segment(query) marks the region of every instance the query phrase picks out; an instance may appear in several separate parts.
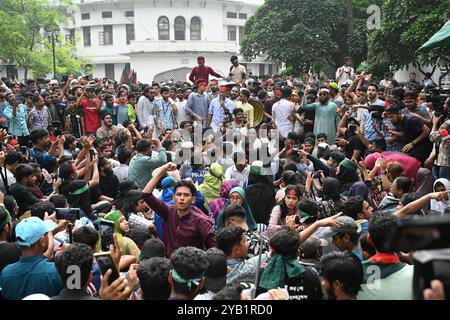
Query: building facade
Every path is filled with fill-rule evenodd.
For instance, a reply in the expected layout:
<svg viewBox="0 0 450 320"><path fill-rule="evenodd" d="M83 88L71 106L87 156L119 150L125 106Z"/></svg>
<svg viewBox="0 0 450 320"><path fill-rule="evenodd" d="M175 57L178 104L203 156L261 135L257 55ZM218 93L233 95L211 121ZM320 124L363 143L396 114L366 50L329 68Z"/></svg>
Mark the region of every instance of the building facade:
<svg viewBox="0 0 450 320"><path fill-rule="evenodd" d="M257 5L242 1L220 0L76 0L68 23L63 32L66 39L77 39L77 53L88 57L93 66L93 77L100 78L104 77L119 80L126 63L137 72L138 81L145 83L170 80L179 81L186 80L199 55L205 56L207 65L211 66L217 72L227 77L231 65L230 60L231 55L238 55L246 21L257 9ZM279 66L259 56L255 61L242 61L247 68L247 72L254 75L273 74L279 70Z"/></svg>

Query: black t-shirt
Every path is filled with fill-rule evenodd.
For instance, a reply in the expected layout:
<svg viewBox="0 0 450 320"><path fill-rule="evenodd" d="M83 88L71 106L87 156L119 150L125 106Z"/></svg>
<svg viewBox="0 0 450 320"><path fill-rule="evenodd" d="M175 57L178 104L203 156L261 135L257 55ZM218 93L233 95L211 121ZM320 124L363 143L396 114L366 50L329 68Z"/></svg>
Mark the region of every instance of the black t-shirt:
<svg viewBox="0 0 450 320"><path fill-rule="evenodd" d="M284 287L288 291L289 295L289 300L323 300L323 295L321 283L319 276L316 270L309 267L305 267L305 271L297 277L293 278L288 278L286 273L285 276L285 283ZM258 286L257 293L258 295L267 291L259 287Z"/></svg>
<svg viewBox="0 0 450 320"><path fill-rule="evenodd" d="M301 115L305 114L304 115L305 120L309 120L314 121L315 119L315 110L307 110L303 108L299 108L297 111L298 114ZM312 124L305 124L303 125L305 134L306 133L309 133L314 131L314 123Z"/></svg>
<svg viewBox="0 0 450 320"><path fill-rule="evenodd" d="M102 195L112 198L116 198L117 195L119 191L119 186L120 184L118 178L112 173L111 173L106 176L104 176L100 175L100 184L91 189L91 197L92 203L94 203L98 202L99 197Z"/></svg>
<svg viewBox="0 0 450 320"><path fill-rule="evenodd" d="M366 148L360 139L356 134L348 135L348 131L347 129L346 135L347 141L348 143L345 148L345 152L346 158L351 159L353 155L354 150L359 150L361 151L361 155L363 155Z"/></svg>
<svg viewBox="0 0 450 320"><path fill-rule="evenodd" d="M406 144L408 144L415 140L422 132L424 125L419 119L414 116L410 115L404 115L403 119L396 126L405 134L404 140ZM430 154L432 148L432 144L428 138L426 138L414 147L409 153L412 157L417 158L420 162L424 162Z"/></svg>
<svg viewBox="0 0 450 320"><path fill-rule="evenodd" d="M4 267L5 267L10 264L12 264L18 262L21 256L21 250L19 246L17 244L13 243L0 243L0 274Z"/></svg>

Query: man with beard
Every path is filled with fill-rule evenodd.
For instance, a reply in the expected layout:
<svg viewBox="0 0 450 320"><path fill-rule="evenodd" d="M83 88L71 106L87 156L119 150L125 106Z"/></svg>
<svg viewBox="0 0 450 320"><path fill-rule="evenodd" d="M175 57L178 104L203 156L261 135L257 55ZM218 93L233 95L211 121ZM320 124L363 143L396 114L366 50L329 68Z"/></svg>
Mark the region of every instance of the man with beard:
<svg viewBox="0 0 450 320"><path fill-rule="evenodd" d="M336 70L336 82L338 82L339 89L343 84L346 84L348 80L353 80L355 75L354 69L352 67L352 59L349 57L345 57L344 60L344 65Z"/></svg>
<svg viewBox="0 0 450 320"><path fill-rule="evenodd" d="M57 142L52 144L47 131L43 129L36 129L31 132L29 136L33 146L29 151L29 158L30 162L38 163L41 169L46 169L50 173L54 171L54 166L58 159L53 156L58 152L58 158L61 158L64 154L64 147L65 137L60 135L57 139Z"/></svg>
<svg viewBox="0 0 450 320"><path fill-rule="evenodd" d="M100 175L100 184L91 189L91 193L93 201L93 203L105 200L111 202L115 199L118 193L119 189L119 181L117 177L113 172L111 163L105 158L101 157L98 162L98 167Z"/></svg>
<svg viewBox="0 0 450 320"><path fill-rule="evenodd" d="M246 76L247 78L246 70L245 66L239 64L238 56L234 55L229 59L232 64L229 75L231 77L231 81L236 83L240 83L245 82Z"/></svg>
<svg viewBox="0 0 450 320"><path fill-rule="evenodd" d="M366 109L362 110L361 117L361 129L364 134L365 138L371 143L380 138L380 136L376 130L380 131L381 119L381 112L379 111L373 110L373 107L384 108L384 102L378 98L378 86L373 83L368 85L367 91L368 101L368 105L371 106L373 111L370 111Z"/></svg>
<svg viewBox="0 0 450 320"><path fill-rule="evenodd" d="M322 279L322 284L327 294L328 300L356 300L357 295L360 290L363 279L363 272L362 265L359 259L350 252L344 251L346 252L332 252L322 257L317 267L318 270Z"/></svg>
<svg viewBox="0 0 450 320"><path fill-rule="evenodd" d="M209 107L208 113L208 120L207 127L211 127L215 133L219 131L224 120L226 115L232 113L233 109L233 104L227 96L228 92L228 89L225 85L220 88L220 96L212 100Z"/></svg>
<svg viewBox="0 0 450 320"><path fill-rule="evenodd" d="M218 97L219 97L219 90L218 81L214 79L210 81L209 86L209 90L208 94L209 98L210 101Z"/></svg>
<svg viewBox="0 0 450 320"><path fill-rule="evenodd" d="M110 113L106 113L102 115L103 125L97 130L96 134L97 138L101 138L102 139L108 137L112 138L114 141L120 133L120 131L118 127L114 125L113 126L113 121L112 117Z"/></svg>
<svg viewBox="0 0 450 320"><path fill-rule="evenodd" d="M147 86L144 90L144 95L140 97L137 103L136 110L136 115L139 122L141 128L154 127L159 124L158 109L156 104L155 93L155 89L151 86Z"/></svg>
<svg viewBox="0 0 450 320"><path fill-rule="evenodd" d="M306 99L307 95L307 91L305 90L302 100L302 108L306 110L315 110L314 133L316 136L320 133L326 133L328 138L328 144L332 145L335 141L338 123L338 117L336 112L337 106L334 102L329 101L330 97L329 90L325 88L321 88L319 91L319 102L315 102L308 105Z"/></svg>

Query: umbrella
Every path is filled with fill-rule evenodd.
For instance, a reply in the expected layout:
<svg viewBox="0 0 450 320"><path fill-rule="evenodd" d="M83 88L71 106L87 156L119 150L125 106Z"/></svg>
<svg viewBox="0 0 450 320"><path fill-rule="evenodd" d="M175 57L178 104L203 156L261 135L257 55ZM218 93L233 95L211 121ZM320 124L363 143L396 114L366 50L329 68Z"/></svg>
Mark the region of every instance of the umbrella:
<svg viewBox="0 0 450 320"><path fill-rule="evenodd" d="M423 52L423 51L435 48L444 47L450 47L450 20L445 23L445 25L436 33L424 44L416 51L418 52Z"/></svg>

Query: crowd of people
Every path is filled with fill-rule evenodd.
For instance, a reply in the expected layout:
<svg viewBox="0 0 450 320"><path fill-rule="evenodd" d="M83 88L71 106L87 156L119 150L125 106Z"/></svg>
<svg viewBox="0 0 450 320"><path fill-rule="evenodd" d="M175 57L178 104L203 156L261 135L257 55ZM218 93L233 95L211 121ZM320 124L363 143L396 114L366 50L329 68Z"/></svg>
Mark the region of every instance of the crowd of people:
<svg viewBox="0 0 450 320"><path fill-rule="evenodd" d="M229 75L218 75L200 56L187 81L126 85L111 80L69 75L60 81L40 79L20 82L13 77L0 79L0 295L2 299L105 300L232 300L413 299L413 252L390 252L385 245L396 220L411 216L444 215L450 213L450 97L441 96L429 76L420 84L412 73L408 82L399 83L388 74L376 84L370 75L354 71L351 59L347 58L332 81L313 73L303 77L251 76L233 55ZM424 294L429 299L443 298L443 284L437 280ZM105 270L98 254L108 252L113 263ZM370 282L374 266L380 270L377 287ZM111 226L111 235L104 226Z"/></svg>

